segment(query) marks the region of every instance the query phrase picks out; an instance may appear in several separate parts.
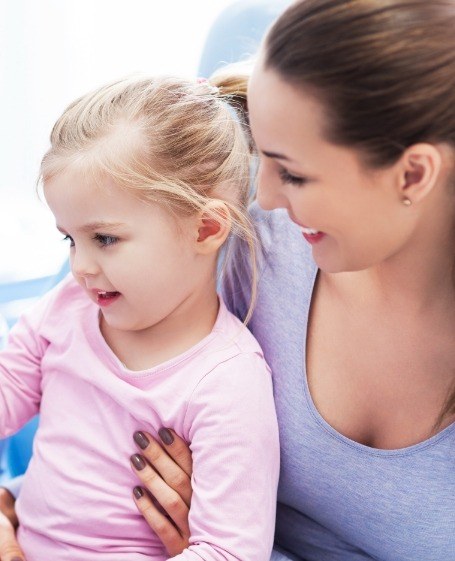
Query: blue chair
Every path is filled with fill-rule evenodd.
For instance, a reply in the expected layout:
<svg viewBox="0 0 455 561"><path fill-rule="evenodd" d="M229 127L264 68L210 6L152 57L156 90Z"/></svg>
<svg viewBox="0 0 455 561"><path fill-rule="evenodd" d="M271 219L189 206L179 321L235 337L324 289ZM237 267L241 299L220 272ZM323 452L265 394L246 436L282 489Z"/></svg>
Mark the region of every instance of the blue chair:
<svg viewBox="0 0 455 561"><path fill-rule="evenodd" d="M291 4L291 0L238 0L225 8L214 22L208 35L204 46L198 71L199 76L207 78L216 70L230 63L246 60L256 53L266 30L270 25L287 6Z"/></svg>

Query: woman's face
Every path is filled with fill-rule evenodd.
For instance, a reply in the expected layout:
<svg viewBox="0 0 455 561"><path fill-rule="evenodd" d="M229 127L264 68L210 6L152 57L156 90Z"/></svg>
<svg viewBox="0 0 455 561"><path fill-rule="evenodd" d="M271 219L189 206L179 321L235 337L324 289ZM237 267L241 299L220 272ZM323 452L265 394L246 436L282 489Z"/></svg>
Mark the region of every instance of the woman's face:
<svg viewBox="0 0 455 561"><path fill-rule="evenodd" d="M409 209L401 203L397 183L399 174L394 166L379 170L368 169L355 150L335 145L324 139L324 129L328 125L322 104L314 97L282 80L274 71L264 69L258 64L251 79L248 93L251 128L260 159L257 196L260 206L268 210L282 207L286 209L292 221L300 227L305 238L312 246L314 259L320 268L327 272L354 271L364 269L392 258L407 244L411 236L413 223L409 218Z"/></svg>

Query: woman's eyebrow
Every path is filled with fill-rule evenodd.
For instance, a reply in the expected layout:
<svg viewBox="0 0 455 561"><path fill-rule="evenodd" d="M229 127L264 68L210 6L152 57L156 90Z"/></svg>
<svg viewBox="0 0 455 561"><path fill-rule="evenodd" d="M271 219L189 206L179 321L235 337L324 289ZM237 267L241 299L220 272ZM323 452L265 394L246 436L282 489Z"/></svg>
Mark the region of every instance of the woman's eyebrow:
<svg viewBox="0 0 455 561"><path fill-rule="evenodd" d="M292 160L286 156L282 154L274 152L267 151L265 150L261 150L262 154L266 156L266 157L278 159L287 161L292 162Z"/></svg>

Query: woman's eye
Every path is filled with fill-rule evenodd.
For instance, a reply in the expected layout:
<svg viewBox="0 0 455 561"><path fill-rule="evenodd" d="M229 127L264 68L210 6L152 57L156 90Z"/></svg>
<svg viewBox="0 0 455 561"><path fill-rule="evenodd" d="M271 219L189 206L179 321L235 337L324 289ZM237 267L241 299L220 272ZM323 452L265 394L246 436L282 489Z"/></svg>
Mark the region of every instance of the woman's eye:
<svg viewBox="0 0 455 561"><path fill-rule="evenodd" d="M74 247L74 240L70 237L72 236L66 235L65 235L63 239L63 241L69 241L70 243L70 247Z"/></svg>
<svg viewBox="0 0 455 561"><path fill-rule="evenodd" d="M282 182L294 185L301 186L308 182L308 179L304 177L295 176L291 174L285 169L284 168L279 171L279 175Z"/></svg>
<svg viewBox="0 0 455 561"><path fill-rule="evenodd" d="M114 244L118 242L119 238L114 236L108 235L99 234L95 234L93 239L97 241L101 246L109 246Z"/></svg>

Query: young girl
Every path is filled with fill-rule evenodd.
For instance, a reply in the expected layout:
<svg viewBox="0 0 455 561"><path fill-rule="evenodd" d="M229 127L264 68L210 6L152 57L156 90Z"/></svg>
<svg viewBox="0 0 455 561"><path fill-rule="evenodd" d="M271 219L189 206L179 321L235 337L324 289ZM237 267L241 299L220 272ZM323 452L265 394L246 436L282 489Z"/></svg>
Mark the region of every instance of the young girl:
<svg viewBox="0 0 455 561"><path fill-rule="evenodd" d="M168 559L167 553L130 501L129 490L137 479L121 460L131 447L131 433L142 427L155 437L160 427L170 426L191 445L194 466L193 495L189 512L189 547L176 557L183 560L268 560L273 538L279 454L270 373L258 344L242 323L229 313L216 293L217 255L232 232L249 240L250 250L254 257L254 237L244 211L249 185L249 146L238 118L234 119L227 100L213 86L168 78L121 81L107 86L74 102L56 123L51 136L51 148L43 159L41 172L45 196L63 236L69 240L72 275L48 295L12 330L8 346L0 355L0 428L3 437L17 430L39 410L41 417L32 459L17 506L20 523L19 539L27 560L57 559L61 561L131 561ZM137 470L144 466L140 455L131 459Z"/></svg>

